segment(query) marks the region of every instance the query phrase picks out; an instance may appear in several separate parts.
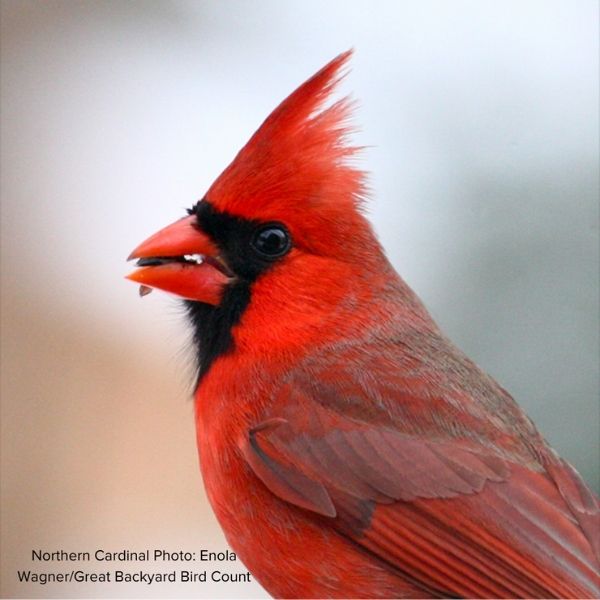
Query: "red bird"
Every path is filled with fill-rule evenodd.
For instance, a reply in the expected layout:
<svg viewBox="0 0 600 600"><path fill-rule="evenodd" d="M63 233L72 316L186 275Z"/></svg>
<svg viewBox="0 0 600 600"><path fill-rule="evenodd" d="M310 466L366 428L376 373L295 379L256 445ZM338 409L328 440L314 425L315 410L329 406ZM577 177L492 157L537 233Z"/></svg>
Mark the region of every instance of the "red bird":
<svg viewBox="0 0 600 600"><path fill-rule="evenodd" d="M441 332L415 294L393 270L360 208L365 194L364 175L350 163L357 149L346 145L350 104L345 98L324 108L350 52L336 57L279 105L186 217L156 233L132 252L140 268L128 277L142 285L142 293L156 287L184 298L197 347L198 379L195 401L198 448L206 492L231 546L259 582L275 597L470 597L502 598L593 597L599 594L600 503L573 467L552 450L511 396L462 353Z"/></svg>

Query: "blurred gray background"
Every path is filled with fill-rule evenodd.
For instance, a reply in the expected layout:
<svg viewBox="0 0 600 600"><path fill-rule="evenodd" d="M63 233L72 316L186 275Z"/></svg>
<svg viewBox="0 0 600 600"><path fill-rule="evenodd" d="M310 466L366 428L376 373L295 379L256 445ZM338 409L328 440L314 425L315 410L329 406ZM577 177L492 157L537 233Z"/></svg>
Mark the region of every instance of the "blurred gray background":
<svg viewBox="0 0 600 600"><path fill-rule="evenodd" d="M25 586L16 583L16 569L32 568L31 549L224 549L226 545L202 491L194 440L186 327L176 301L156 292L140 301L136 287L122 278L130 269L123 261L132 248L156 229L179 217L205 190L276 104L333 56L353 46L352 71L341 88L358 100L356 143L368 145L362 160L371 177L370 216L393 262L452 339L515 396L557 450L574 463L595 489L599 489L598 2L586 0L492 1L149 1L2 1L1 95L2 265L2 595L16 597L265 597L259 585L152 586L72 585Z"/></svg>

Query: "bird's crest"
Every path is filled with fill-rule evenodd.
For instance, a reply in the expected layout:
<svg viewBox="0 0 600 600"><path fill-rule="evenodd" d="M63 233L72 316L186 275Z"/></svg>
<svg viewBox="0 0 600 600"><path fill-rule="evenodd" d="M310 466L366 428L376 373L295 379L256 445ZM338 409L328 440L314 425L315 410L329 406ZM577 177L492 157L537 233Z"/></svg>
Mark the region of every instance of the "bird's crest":
<svg viewBox="0 0 600 600"><path fill-rule="evenodd" d="M358 206L365 192L363 173L348 163L358 148L347 145L348 119L352 105L346 97L322 108L343 76L342 69L353 52L349 50L335 58L293 92L273 111L211 187L206 196L208 201L220 210L246 218L276 219L284 212L289 218L295 213L302 213L306 219L308 209L313 204L322 216L334 218L338 211L352 209Z"/></svg>

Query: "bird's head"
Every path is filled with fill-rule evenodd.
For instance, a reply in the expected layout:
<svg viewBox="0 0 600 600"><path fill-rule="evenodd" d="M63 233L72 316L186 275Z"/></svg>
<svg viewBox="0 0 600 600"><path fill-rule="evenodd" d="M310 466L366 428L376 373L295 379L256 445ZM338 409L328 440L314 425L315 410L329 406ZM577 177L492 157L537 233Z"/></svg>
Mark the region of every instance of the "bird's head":
<svg viewBox="0 0 600 600"><path fill-rule="evenodd" d="M360 208L365 193L364 174L350 163L358 149L346 143L350 102L345 98L323 108L352 52L338 56L303 84L277 107L200 200L188 211L188 215L156 233L136 248L128 258L138 260L139 268L127 277L141 284L141 293L157 288L185 298L191 311L201 320L236 321L258 294L279 305L300 299L318 304L320 295L334 296L343 279L381 269L382 253L374 235Z"/></svg>

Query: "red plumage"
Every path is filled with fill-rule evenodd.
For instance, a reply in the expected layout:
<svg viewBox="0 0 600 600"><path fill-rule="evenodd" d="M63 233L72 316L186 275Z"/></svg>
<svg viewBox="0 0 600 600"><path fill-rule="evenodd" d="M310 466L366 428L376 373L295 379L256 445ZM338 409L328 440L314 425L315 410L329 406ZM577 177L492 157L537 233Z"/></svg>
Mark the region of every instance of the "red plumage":
<svg viewBox="0 0 600 600"><path fill-rule="evenodd" d="M323 108L350 53L337 57L298 89L273 112L188 216L139 246L132 255L143 265L130 279L187 297L200 356L200 377L196 394L196 421L202 472L209 499L233 549L270 593L279 597L592 597L600 592L598 570L600 511L597 499L573 468L555 454L507 392L446 340L416 296L392 269L359 207L365 194L363 174L349 163L357 149L345 145L349 101L343 100ZM182 261L181 256L204 254L202 266Z"/></svg>

